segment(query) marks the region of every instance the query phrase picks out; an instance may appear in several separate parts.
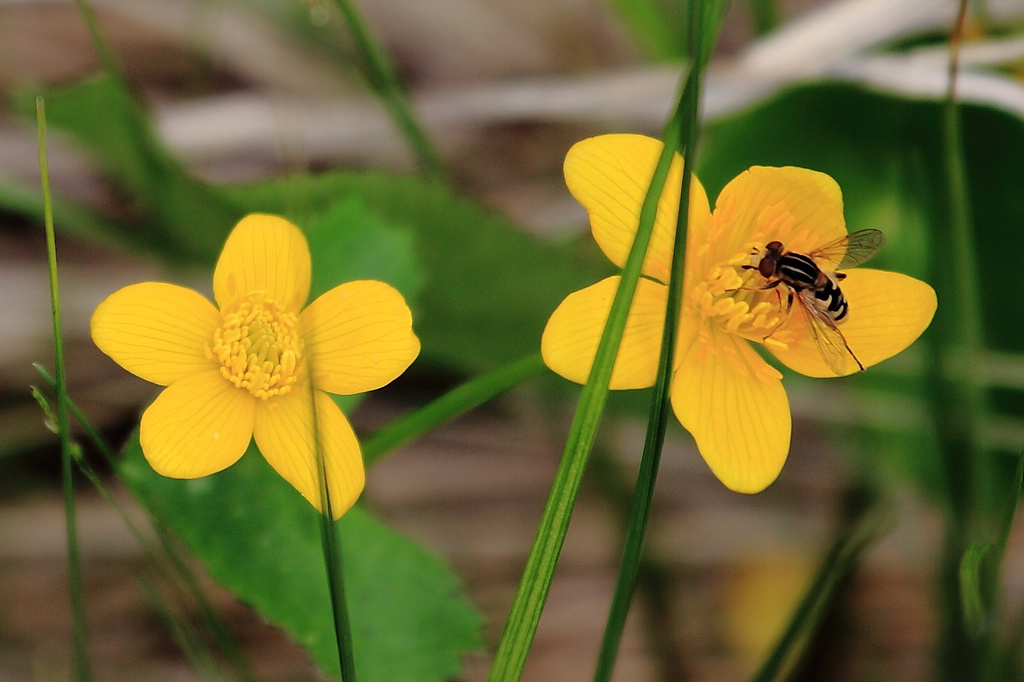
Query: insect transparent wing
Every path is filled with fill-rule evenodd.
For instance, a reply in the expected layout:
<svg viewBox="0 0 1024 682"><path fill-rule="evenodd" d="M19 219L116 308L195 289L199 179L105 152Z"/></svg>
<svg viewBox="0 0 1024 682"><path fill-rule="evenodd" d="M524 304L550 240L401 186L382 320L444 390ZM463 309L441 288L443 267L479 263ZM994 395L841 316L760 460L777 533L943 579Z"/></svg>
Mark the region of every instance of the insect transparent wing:
<svg viewBox="0 0 1024 682"><path fill-rule="evenodd" d="M822 357L829 369L838 376L847 374L848 364L851 359L861 371L865 370L863 366L850 349L843 335L832 318L815 304L814 294L809 290L802 290L797 292L797 298L806 316L812 337Z"/></svg>
<svg viewBox="0 0 1024 682"><path fill-rule="evenodd" d="M822 263L827 269L838 270L857 266L867 261L881 248L885 240L884 233L876 229L865 229L847 235L828 243L808 254L813 259Z"/></svg>

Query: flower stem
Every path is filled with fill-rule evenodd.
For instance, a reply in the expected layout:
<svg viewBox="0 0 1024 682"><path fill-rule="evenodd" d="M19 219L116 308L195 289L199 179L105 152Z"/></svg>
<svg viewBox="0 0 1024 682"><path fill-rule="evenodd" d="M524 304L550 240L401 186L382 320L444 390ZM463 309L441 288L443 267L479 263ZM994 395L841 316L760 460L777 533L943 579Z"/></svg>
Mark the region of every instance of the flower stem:
<svg viewBox="0 0 1024 682"><path fill-rule="evenodd" d="M938 240L947 246L933 250L934 282L947 313L936 317L934 350L932 354L933 408L939 432L940 456L945 470L948 511L941 583L943 592L945 621L938 649L940 677L951 680L978 678L992 649L990 633L971 630L961 599L961 565L968 548L990 538L999 511L994 504L998 499L991 455L984 447L982 429L987 411L987 394L979 379L984 347L979 276L956 89L959 50L967 9L967 0L962 0L950 43L949 86L943 113L944 176L940 176L937 193L945 200L939 203L936 223L946 232Z"/></svg>
<svg viewBox="0 0 1024 682"><path fill-rule="evenodd" d="M75 677L80 682L86 682L91 679L91 666L89 661L80 554L78 548L72 460L73 454L68 415L68 399L64 357L51 191L49 182L47 161L45 104L42 97L36 97L39 157L44 208L44 218L50 286L55 362L57 406L56 418L61 450L63 491L65 514L69 578L69 593L72 610Z"/></svg>
<svg viewBox="0 0 1024 682"><path fill-rule="evenodd" d="M378 95L417 156L421 167L428 175L437 177L444 176L444 166L439 154L430 141L414 114L406 93L399 80L394 67L353 4L350 0L335 0L350 30L363 61L362 70L368 84Z"/></svg>
<svg viewBox="0 0 1024 682"><path fill-rule="evenodd" d="M545 368L539 352L513 362L464 383L423 407L392 422L364 443L362 447L364 462L368 466L386 454L499 395L538 375Z"/></svg>
<svg viewBox="0 0 1024 682"><path fill-rule="evenodd" d="M691 181L699 130L699 109L702 77L711 48L704 41L713 45L717 31L701 30L708 26L702 11L712 11L706 3L690 3L690 25L693 66L688 73L676 111L667 127L674 130L684 156L680 197L666 310L656 382L652 397L645 440L631 507L629 522L612 602L606 624L594 676L595 682L607 682L611 678L640 569L643 549L666 430L671 412L669 393L672 381L679 312L681 308L683 276Z"/></svg>
<svg viewBox="0 0 1024 682"><path fill-rule="evenodd" d="M333 616L342 682L352 682L356 680L351 630L344 584L344 570L340 543L331 505L326 466L324 459L317 414L315 392L310 391L313 404L313 436L320 494L321 511L319 515L321 540Z"/></svg>
<svg viewBox="0 0 1024 682"><path fill-rule="evenodd" d="M814 579L797 608L785 631L751 682L770 682L781 679L780 674L790 668L795 661L801 646L827 611L828 606L836 596L838 589L850 574L867 548L887 531L892 522L888 504L876 501L862 506L853 519L831 547Z"/></svg>
<svg viewBox="0 0 1024 682"><path fill-rule="evenodd" d="M342 682L352 682L356 681L350 621L347 608L341 547L336 530L336 524L331 518L328 501L328 506L320 516L321 536L329 587L341 673ZM323 469L321 463L321 474Z"/></svg>
<svg viewBox="0 0 1024 682"><path fill-rule="evenodd" d="M565 537L585 467L594 442L607 397L609 382L629 310L652 233L658 204L675 150L679 143L679 125L668 127L663 151L654 172L640 213L638 230L625 265L598 347L588 380L582 391L559 466L491 668L489 680L493 682L510 682L520 679L550 587L553 575Z"/></svg>

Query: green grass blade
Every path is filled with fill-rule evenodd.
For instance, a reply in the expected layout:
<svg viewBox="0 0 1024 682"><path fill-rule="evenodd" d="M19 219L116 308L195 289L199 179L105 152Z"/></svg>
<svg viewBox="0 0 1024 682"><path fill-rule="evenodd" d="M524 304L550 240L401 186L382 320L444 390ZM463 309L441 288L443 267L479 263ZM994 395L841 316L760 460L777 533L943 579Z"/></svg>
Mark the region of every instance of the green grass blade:
<svg viewBox="0 0 1024 682"><path fill-rule="evenodd" d="M867 549L888 530L892 523L891 510L886 502L875 502L863 506L830 549L812 583L796 610L786 629L758 672L751 678L751 682L770 682L785 679L785 673L791 670L807 642L838 593L840 587L850 575Z"/></svg>
<svg viewBox="0 0 1024 682"><path fill-rule="evenodd" d="M36 102L39 156L44 206L44 218L51 299L57 399L56 426L59 434L62 459L62 474L69 576L69 591L72 611L75 677L80 682L91 680L91 665L89 660L80 554L78 549L72 460L74 456L69 427L67 387L63 346L55 239L52 209L52 200L47 166L45 105L41 97Z"/></svg>
<svg viewBox="0 0 1024 682"><path fill-rule="evenodd" d="M429 175L439 177L444 175L444 166L439 154L430 141L422 126L418 121L395 69L354 5L350 0L334 0L348 25L362 59L361 69L367 82L381 100L415 153L423 170Z"/></svg>
<svg viewBox="0 0 1024 682"><path fill-rule="evenodd" d="M253 682L256 678L248 662L242 654L237 643L224 623L220 620L203 588L188 562L182 556L166 529L151 515L146 507L142 507L155 531L159 545L155 544L148 533L143 531L86 460L78 458L77 463L80 470L115 511L161 575L182 599L191 599L202 615L204 623L234 669L236 678L245 682ZM88 439L110 465L114 469L118 459L116 453L109 447L99 431L89 420L81 409L68 397L69 411ZM56 389L56 381L38 362L34 367L52 391ZM41 392L32 391L50 419L55 422L53 413Z"/></svg>
<svg viewBox="0 0 1024 682"><path fill-rule="evenodd" d="M967 621L978 617L975 606L969 615L963 608L961 585L964 556L972 545L988 543L995 529L999 512L992 455L984 446L983 429L988 411L988 396L979 379L984 350L979 270L967 177L956 82L959 66L958 55L968 4L963 0L951 41L948 93L943 113L944 166L937 191L941 198L938 211L936 241L944 246L933 250L933 282L944 310L935 316L931 372L934 418L938 428L940 455L945 475L947 512L941 576L943 621L937 650L940 679L957 680L974 677L987 667L993 649L989 630L972 629Z"/></svg>
<svg viewBox="0 0 1024 682"><path fill-rule="evenodd" d="M506 365L466 382L425 406L392 422L362 444L364 462L368 466L388 453L530 379L540 374L545 367L539 354L535 354Z"/></svg>
<svg viewBox="0 0 1024 682"><path fill-rule="evenodd" d="M715 12L710 4L692 4L690 17L694 66L688 75L676 111L668 126L675 126L675 135L681 142L684 164L665 321L656 383L652 398L644 447L636 483L624 547L612 603L608 616L594 675L595 682L607 682L611 678L639 572L667 424L671 417L669 393L672 380L678 323L681 302L690 189L699 133L698 124L702 77L717 33L702 30L708 23L704 12Z"/></svg>
<svg viewBox="0 0 1024 682"><path fill-rule="evenodd" d="M595 439L607 397L609 382L630 306L653 229L657 206L675 150L679 144L678 125L669 125L664 149L657 165L640 213L639 226L618 287L587 383L583 388L555 479L496 653L489 679L493 682L508 682L520 679L539 621L567 530L583 473ZM674 118L680 115L677 109Z"/></svg>
<svg viewBox="0 0 1024 682"><path fill-rule="evenodd" d="M994 637L987 637L999 621L1003 605L1001 599L1001 570L1010 533L1019 508L1024 487L1024 448L1018 455L1016 472L1002 521L998 540L993 543L975 543L967 548L960 562L960 598L964 621L970 633L984 644L985 657L982 661L983 669L978 672L978 680L1001 680L1020 679L1020 621L1005 640L1009 643L1001 652Z"/></svg>
<svg viewBox="0 0 1024 682"><path fill-rule="evenodd" d="M188 661L204 680L226 681L218 666L215 659L194 632L187 627L187 621L175 611L171 604L166 600L152 580L145 577L140 579L140 585L150 604Z"/></svg>

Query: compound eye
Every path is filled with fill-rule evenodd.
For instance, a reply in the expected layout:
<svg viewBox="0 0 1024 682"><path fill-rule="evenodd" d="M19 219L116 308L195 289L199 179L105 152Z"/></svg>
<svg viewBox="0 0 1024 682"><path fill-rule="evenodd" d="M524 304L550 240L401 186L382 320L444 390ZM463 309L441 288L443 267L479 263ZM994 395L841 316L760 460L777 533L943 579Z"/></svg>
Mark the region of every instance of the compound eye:
<svg viewBox="0 0 1024 682"><path fill-rule="evenodd" d="M776 259L770 256L763 257L758 265L758 270L762 277L766 279L772 277L775 273Z"/></svg>

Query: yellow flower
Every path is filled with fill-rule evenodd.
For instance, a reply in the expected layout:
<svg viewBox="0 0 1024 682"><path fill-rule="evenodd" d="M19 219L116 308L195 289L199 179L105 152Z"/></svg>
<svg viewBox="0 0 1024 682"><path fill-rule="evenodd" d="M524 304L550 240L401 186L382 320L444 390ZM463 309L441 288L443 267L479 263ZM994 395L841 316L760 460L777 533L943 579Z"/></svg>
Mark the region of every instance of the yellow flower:
<svg viewBox="0 0 1024 682"><path fill-rule="evenodd" d="M752 167L723 188L712 214L703 187L693 178L690 197L683 296L671 389L672 408L716 476L732 491L758 493L776 480L788 454L792 420L780 373L761 358L749 342L760 343L781 362L797 372L818 378L852 373L860 369L847 352L838 372L829 367L814 339L814 330L798 300L789 309L786 285L764 288L775 278L765 279L754 267L767 244L778 239L788 252L805 254L846 235L841 192L834 180L825 174L800 168ZM663 144L638 135L608 135L581 141L568 152L564 170L569 190L588 211L594 237L607 257L620 268L624 265L637 230L640 209ZM850 350L865 368L903 351L928 327L938 304L929 285L901 274L861 268L846 271L840 285L850 310L839 328ZM610 382L611 389L645 388L654 385L667 298L667 291L683 161L676 155L659 204L655 226ZM552 315L542 337L542 355L550 369L576 383L586 382L620 277L613 276L568 296Z"/></svg>
<svg viewBox="0 0 1024 682"><path fill-rule="evenodd" d="M355 503L365 483L360 447L348 420L326 393L345 395L365 392L386 385L400 375L418 355L420 344L411 327L411 314L402 296L389 285L375 281L353 281L334 288L303 308L309 296L311 269L309 248L300 229L280 217L255 214L242 219L229 236L212 277L216 307L196 291L170 284L150 282L132 285L115 292L97 307L91 321L91 334L98 347L128 371L165 388L143 414L140 427L140 445L154 470L167 477L189 479L210 475L231 466L243 455L253 437L267 462L320 511L321 506L316 459L316 438L324 458L332 511L337 519Z"/></svg>

